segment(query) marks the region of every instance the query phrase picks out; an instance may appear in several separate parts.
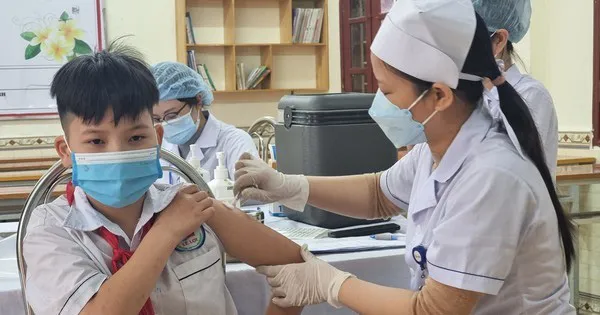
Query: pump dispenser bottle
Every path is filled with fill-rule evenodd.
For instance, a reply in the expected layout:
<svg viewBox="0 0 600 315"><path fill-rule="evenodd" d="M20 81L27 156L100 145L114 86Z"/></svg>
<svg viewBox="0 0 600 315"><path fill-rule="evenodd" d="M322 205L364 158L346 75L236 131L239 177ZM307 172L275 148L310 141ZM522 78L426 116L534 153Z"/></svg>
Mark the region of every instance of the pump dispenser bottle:
<svg viewBox="0 0 600 315"><path fill-rule="evenodd" d="M217 200L229 203L231 205L233 205L235 198L233 193L233 189L234 183L228 177L228 171L225 165L225 157L223 152L217 152L216 154L218 162L218 166L214 169L214 179L208 183L209 186L215 196Z"/></svg>
<svg viewBox="0 0 600 315"><path fill-rule="evenodd" d="M202 168L200 159L196 154L196 144L192 144L191 146L190 144L190 153L191 155L188 162L191 166L192 165L197 172L207 184L209 183L210 179L210 172L207 170Z"/></svg>

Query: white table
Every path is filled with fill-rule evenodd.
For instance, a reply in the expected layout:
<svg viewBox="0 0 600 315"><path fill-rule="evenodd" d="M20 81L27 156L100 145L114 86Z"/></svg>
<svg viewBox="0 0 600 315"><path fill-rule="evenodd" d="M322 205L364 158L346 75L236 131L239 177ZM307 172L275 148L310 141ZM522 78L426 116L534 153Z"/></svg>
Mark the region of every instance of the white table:
<svg viewBox="0 0 600 315"><path fill-rule="evenodd" d="M387 249L381 250L350 253L324 255L318 256L338 268L354 274L361 279L381 285L403 288L408 288L410 281L410 273L404 261L404 249ZM239 263L227 264L227 272L226 281L240 315L250 315L263 314L270 297L270 292L264 277L255 272L253 268L247 265ZM0 242L0 315L24 315L24 311L14 251L15 246L14 237L10 237ZM302 314L314 315L329 314L355 314L347 309L337 310L325 304L307 307ZM269 225L288 226L303 225L289 220L267 220Z"/></svg>

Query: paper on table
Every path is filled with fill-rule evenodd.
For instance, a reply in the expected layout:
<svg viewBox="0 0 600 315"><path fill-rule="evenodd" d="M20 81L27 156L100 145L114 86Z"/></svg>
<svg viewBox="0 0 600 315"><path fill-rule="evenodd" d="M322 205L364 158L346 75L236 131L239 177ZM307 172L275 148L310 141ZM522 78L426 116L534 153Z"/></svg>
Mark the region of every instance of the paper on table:
<svg viewBox="0 0 600 315"><path fill-rule="evenodd" d="M375 240L369 237L330 238L314 239L292 240L296 243L300 245L306 244L311 252L317 254L354 252L383 249L404 248L406 243L405 235L401 234L398 234L398 240Z"/></svg>

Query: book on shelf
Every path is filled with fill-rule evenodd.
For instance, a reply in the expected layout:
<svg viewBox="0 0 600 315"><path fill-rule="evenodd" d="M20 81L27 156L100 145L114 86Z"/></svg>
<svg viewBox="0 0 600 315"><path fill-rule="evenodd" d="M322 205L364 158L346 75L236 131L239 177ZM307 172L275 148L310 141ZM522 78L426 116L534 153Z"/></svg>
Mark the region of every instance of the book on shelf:
<svg viewBox="0 0 600 315"><path fill-rule="evenodd" d="M211 90L215 91L215 90L212 86L209 79L204 67L204 65L200 64L198 65L197 66L197 71L200 75L204 81L207 86L211 88Z"/></svg>
<svg viewBox="0 0 600 315"><path fill-rule="evenodd" d="M246 84L246 89L254 89L258 87L260 83L262 83L265 78L269 75L271 71L268 67L264 66L259 66L252 71L248 77Z"/></svg>
<svg viewBox="0 0 600 315"><path fill-rule="evenodd" d="M292 39L293 43L319 43L320 41L323 22L324 17L322 8L293 8L293 16Z"/></svg>
<svg viewBox="0 0 600 315"><path fill-rule="evenodd" d="M188 55L187 54L188 67L189 67L200 74L200 75L206 84L214 91L216 91L216 89L214 83L206 65L207 64L199 64L197 63L194 50L189 50L187 51Z"/></svg>
<svg viewBox="0 0 600 315"><path fill-rule="evenodd" d="M206 64L200 64L199 66L201 69L201 75L205 76L208 80L209 85L213 91L216 91L216 88L213 81L207 66Z"/></svg>
<svg viewBox="0 0 600 315"><path fill-rule="evenodd" d="M190 44L196 44L196 42L194 34L192 21L191 16L189 12L186 12L186 33L187 43Z"/></svg>
<svg viewBox="0 0 600 315"><path fill-rule="evenodd" d="M240 90L245 90L246 88L246 77L245 72L244 63L239 63L236 65L237 89Z"/></svg>
<svg viewBox="0 0 600 315"><path fill-rule="evenodd" d="M244 63L238 63L236 66L236 82L238 90L245 90L254 89L258 87L270 73L272 71L265 66L260 66L252 70L248 76L246 76L245 71Z"/></svg>
<svg viewBox="0 0 600 315"><path fill-rule="evenodd" d="M196 71L197 67L197 65L195 55L195 51L193 50L188 50L187 53L187 57L188 67Z"/></svg>

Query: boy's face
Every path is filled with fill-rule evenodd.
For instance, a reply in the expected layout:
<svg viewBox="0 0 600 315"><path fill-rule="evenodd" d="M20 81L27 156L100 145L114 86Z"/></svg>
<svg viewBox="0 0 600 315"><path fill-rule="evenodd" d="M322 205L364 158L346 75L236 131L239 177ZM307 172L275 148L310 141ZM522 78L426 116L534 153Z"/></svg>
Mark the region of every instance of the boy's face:
<svg viewBox="0 0 600 315"><path fill-rule="evenodd" d="M147 111L141 114L139 118L135 120L124 118L120 119L118 125L114 126L113 113L110 108L105 114L103 120L98 124L91 123L85 124L82 119L71 114L66 118L67 122L64 125L64 131L68 141L68 146L63 136L59 136L55 141L55 148L64 166L68 168L72 166L71 155L71 151L77 153L97 153L127 151L152 148L162 143L163 127L159 125L153 126L151 113Z"/></svg>

